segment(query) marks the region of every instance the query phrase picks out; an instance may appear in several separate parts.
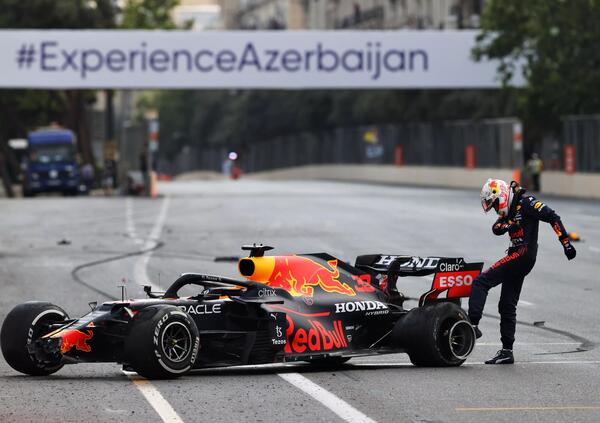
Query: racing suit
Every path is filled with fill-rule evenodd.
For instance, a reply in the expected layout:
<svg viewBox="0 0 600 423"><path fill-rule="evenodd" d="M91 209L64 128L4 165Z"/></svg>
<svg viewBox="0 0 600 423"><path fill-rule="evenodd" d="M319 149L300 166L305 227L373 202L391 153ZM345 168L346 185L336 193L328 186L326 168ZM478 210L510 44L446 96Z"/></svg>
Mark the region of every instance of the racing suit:
<svg viewBox="0 0 600 423"><path fill-rule="evenodd" d="M475 279L469 301L469 310L468 314L472 324L477 326L482 316L483 310L489 290L502 283L501 294L498 308L501 318L500 324L501 340L504 349L512 350L516 326L516 309L524 279L531 271L536 261L539 221L550 223L562 244L569 260L575 257L575 249L571 246L568 234L563 225L559 216L547 205L537 200L533 196L525 194L525 190L521 189L515 193L507 217L500 217L494 224L492 230L494 234L499 236L508 232L511 242L507 255L495 263Z"/></svg>

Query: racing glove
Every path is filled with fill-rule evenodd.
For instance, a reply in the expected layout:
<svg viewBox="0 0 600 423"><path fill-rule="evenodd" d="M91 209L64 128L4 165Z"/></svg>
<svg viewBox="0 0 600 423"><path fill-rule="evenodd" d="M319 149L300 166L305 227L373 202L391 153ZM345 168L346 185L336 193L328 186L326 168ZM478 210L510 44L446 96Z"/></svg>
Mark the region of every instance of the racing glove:
<svg viewBox="0 0 600 423"><path fill-rule="evenodd" d="M520 226L518 222L514 222L510 221L512 223L509 223L506 219L502 218L497 220L495 224L493 226L492 230L494 234L499 236L505 234L505 233L518 228Z"/></svg>
<svg viewBox="0 0 600 423"><path fill-rule="evenodd" d="M564 253L568 259L569 260L573 260L576 256L576 250L571 243L569 238L568 236L560 239L561 243L562 244L564 249Z"/></svg>
<svg viewBox="0 0 600 423"><path fill-rule="evenodd" d="M569 261L576 257L576 250L572 245L568 233L565 228L560 219L557 219L552 225L555 232L559 238L559 240L563 246L564 252Z"/></svg>

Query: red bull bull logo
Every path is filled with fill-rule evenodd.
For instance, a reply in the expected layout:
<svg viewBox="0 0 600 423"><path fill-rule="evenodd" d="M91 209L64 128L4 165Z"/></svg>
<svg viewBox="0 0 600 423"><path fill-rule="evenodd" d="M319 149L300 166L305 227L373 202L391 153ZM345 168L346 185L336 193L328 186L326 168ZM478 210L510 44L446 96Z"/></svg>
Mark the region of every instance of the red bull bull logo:
<svg viewBox="0 0 600 423"><path fill-rule="evenodd" d="M314 288L319 287L326 292L337 293L352 296L356 295L355 290L347 284L339 281L340 272L337 266L337 260L328 261L329 268L326 267L308 258L299 256L279 256L274 258L275 264L272 273L267 283L270 286L284 289L294 296L305 296L312 297L314 294Z"/></svg>
<svg viewBox="0 0 600 423"><path fill-rule="evenodd" d="M84 352L90 352L92 347L86 343L93 337L93 331L89 330L84 332L76 329L66 329L61 331L50 336L50 337L55 338L61 338L61 353L66 355L74 346L76 350Z"/></svg>
<svg viewBox="0 0 600 423"><path fill-rule="evenodd" d="M266 257L251 257L240 260L240 273L250 280L266 284L271 287L284 289L294 296L313 297L316 286L325 292L336 293L352 296L356 296L356 290L347 283L340 280L340 272L338 268L338 261L334 259L328 261L326 266L310 258L302 256L268 256Z"/></svg>

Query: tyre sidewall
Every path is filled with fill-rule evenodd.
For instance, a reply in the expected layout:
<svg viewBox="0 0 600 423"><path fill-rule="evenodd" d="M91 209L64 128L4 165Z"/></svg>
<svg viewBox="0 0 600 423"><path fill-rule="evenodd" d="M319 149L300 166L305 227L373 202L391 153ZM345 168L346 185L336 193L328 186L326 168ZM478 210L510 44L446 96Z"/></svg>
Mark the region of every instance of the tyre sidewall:
<svg viewBox="0 0 600 423"><path fill-rule="evenodd" d="M64 365L60 362L53 364L39 362L29 352L28 346L47 333L43 328L50 322L59 322L68 318L67 313L59 307L47 302L36 302L32 301L18 305L11 310L4 320L0 334L0 340L2 352L9 365L19 372L32 375L49 375L59 370Z"/></svg>
<svg viewBox="0 0 600 423"><path fill-rule="evenodd" d="M450 352L449 340L443 336L443 332L448 329L451 324L460 321L470 322L466 314L462 308L455 304L450 302L441 302L434 305L434 310L437 317L437 326L435 332L436 335L435 344L436 355L439 357L440 365L454 366L461 365L467 358L458 358Z"/></svg>
<svg viewBox="0 0 600 423"><path fill-rule="evenodd" d="M411 310L396 326L394 332L396 342L405 347L413 364L420 366L459 366L466 360L454 357L445 350L447 341L443 334L444 328L448 321L468 321L466 314L459 306L451 302L440 302Z"/></svg>
<svg viewBox="0 0 600 423"><path fill-rule="evenodd" d="M142 310L132 323L131 330L125 344L125 356L128 362L140 375L151 378L169 378L181 376L192 368L196 360L200 346L200 341L197 328L192 318L186 313L174 306L153 306ZM187 328L190 338L190 350L182 361L176 362L169 359L162 346L162 340L165 330L173 323L183 324Z"/></svg>

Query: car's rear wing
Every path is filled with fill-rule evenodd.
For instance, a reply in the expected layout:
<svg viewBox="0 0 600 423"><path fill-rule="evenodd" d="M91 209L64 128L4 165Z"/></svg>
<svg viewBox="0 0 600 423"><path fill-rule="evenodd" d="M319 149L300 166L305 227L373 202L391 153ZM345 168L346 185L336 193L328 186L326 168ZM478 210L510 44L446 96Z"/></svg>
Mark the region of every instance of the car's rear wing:
<svg viewBox="0 0 600 423"><path fill-rule="evenodd" d="M357 256L355 267L370 273L386 274L390 282L395 281L397 277L434 275L431 289L420 297L419 303L420 305L443 298L458 298L470 296L472 284L476 277L482 272L483 262L468 263L462 258L434 257L424 257L376 254Z"/></svg>
<svg viewBox="0 0 600 423"><path fill-rule="evenodd" d="M375 255L362 255L357 257L355 267L372 272L387 274L391 273L397 276L423 276L435 273L439 271L454 271L459 270L467 264L463 258L433 257L422 257L403 255L389 255L377 254Z"/></svg>

